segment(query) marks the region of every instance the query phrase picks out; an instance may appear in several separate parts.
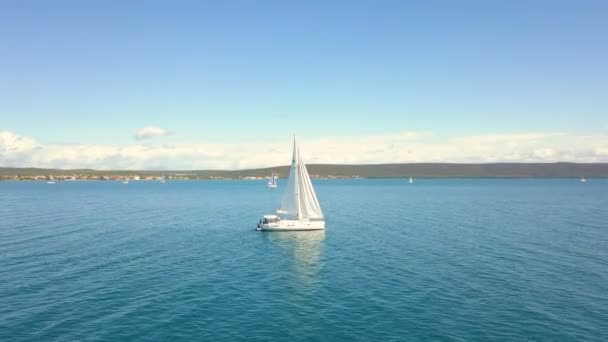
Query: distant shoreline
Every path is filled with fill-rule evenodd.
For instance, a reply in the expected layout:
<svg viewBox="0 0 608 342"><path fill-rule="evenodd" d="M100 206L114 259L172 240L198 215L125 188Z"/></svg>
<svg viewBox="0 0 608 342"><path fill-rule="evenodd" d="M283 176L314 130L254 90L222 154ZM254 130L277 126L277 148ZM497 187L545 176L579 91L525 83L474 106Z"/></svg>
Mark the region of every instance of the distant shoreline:
<svg viewBox="0 0 608 342"><path fill-rule="evenodd" d="M578 163L558 162L556 163L497 163L475 164L443 163L414 163L357 165L325 164L309 164L307 168L312 178L323 179L353 179L362 178L371 179L394 178L498 178L608 178L608 163ZM43 180L52 178L56 180L158 180L162 177L172 180L256 180L268 178L272 172L280 178L286 178L289 171L289 165L263 168L238 170L110 170L72 169L16 168L0 167L0 180Z"/></svg>
<svg viewBox="0 0 608 342"><path fill-rule="evenodd" d="M578 181L580 177L434 177L432 178L418 177L416 181L433 180L536 180L574 180ZM202 178L198 179L167 179L167 182L226 182L251 182L256 181L260 182L268 180L267 178L254 180L240 179L209 179ZM407 182L408 177L402 177L400 178L313 178L314 181L336 180L340 181L355 180L403 180ZM114 183L113 182L119 183L125 179L108 180L102 179L89 179L63 180L53 179L58 183L85 182ZM49 179L14 179L0 178L0 182L45 183ZM156 180L139 180L135 181L129 178L130 183L150 183L159 182ZM608 179L608 177L585 177L586 180L598 180Z"/></svg>

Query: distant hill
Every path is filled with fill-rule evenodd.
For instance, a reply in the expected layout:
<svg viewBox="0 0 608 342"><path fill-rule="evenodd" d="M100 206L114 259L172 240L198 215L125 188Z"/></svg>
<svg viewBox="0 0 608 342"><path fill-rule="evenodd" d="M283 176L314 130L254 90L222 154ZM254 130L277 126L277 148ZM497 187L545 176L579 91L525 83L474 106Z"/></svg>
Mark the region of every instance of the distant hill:
<svg viewBox="0 0 608 342"><path fill-rule="evenodd" d="M608 163L575 163L560 162L556 163L498 163L476 164L438 163L413 163L391 164L354 165L316 164L307 165L310 176L347 178L359 176L365 178L395 178L411 176L417 178L553 178L580 177L608 177ZM289 170L289 166L279 166L274 167L240 170L167 170L163 171L141 170L117 170L65 169L13 168L0 167L0 177L16 176L51 175L57 176L78 174L83 175L112 176L138 175L143 176L177 175L187 178L205 178L218 177L229 178L252 177L264 177L273 172L281 177L287 177Z"/></svg>

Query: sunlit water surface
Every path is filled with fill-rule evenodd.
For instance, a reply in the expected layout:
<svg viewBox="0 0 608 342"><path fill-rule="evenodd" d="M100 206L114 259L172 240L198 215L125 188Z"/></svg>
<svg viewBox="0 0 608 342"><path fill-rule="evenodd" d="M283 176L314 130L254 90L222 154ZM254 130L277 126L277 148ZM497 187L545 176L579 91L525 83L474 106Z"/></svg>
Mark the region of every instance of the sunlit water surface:
<svg viewBox="0 0 608 342"><path fill-rule="evenodd" d="M117 182L0 182L0 341L432 341L608 341L608 180L589 179L585 184L573 179L549 180L416 180L412 186L401 180L314 180L327 221L326 232L278 233L255 232L254 226L261 215L276 210L284 179L276 190L265 189L265 181L204 181L132 182L127 185Z"/></svg>

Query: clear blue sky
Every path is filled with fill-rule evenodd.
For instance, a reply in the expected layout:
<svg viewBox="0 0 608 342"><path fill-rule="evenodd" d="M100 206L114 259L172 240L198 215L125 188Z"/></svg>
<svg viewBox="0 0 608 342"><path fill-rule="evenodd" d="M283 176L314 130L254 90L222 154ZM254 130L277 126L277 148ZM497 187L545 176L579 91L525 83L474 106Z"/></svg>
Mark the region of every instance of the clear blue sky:
<svg viewBox="0 0 608 342"><path fill-rule="evenodd" d="M310 137L334 135L378 134L397 131L430 131L444 136L537 131L595 132L608 130L608 1L280 1L0 1L0 129L34 137L44 143L127 143L138 128L155 125L173 131L175 140L258 140L269 126Z"/></svg>

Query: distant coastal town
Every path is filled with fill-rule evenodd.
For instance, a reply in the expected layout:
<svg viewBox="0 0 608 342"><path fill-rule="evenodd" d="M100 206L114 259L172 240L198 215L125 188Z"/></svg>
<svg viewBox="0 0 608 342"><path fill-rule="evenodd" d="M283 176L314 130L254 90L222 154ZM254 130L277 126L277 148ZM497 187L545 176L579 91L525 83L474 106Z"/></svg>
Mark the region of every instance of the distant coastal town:
<svg viewBox="0 0 608 342"><path fill-rule="evenodd" d="M495 163L473 164L439 163L411 163L347 165L335 164L311 164L306 166L311 178L322 179L394 178L559 178L608 178L608 163L581 163L558 162L554 163ZM110 170L76 169L26 168L0 167L0 180L50 181L72 181L79 180L121 181L190 180L260 180L267 179L273 174L279 178L287 178L289 171L289 165L253 169L231 170Z"/></svg>
<svg viewBox="0 0 608 342"><path fill-rule="evenodd" d="M0 180L9 180L32 181L46 181L50 180L61 181L93 180L106 180L110 181L113 180L117 181L132 180L163 180L162 176L141 176L137 175L129 176L103 175L78 174L68 175L54 175L51 174L47 175L24 175L0 176ZM167 176L166 179L192 179L185 176L175 176Z"/></svg>
<svg viewBox="0 0 608 342"><path fill-rule="evenodd" d="M144 175L102 175L86 174L56 175L50 174L46 175L41 174L37 175L0 175L0 181L84 181L152 181L175 180L266 180L270 178L269 176L241 176L235 177L213 176L202 176L195 174L173 174L160 176ZM353 178L357 179L362 177L356 176L348 177L327 175L323 177L318 175L311 175L311 178L322 179L334 179ZM276 177L280 179L285 177Z"/></svg>

